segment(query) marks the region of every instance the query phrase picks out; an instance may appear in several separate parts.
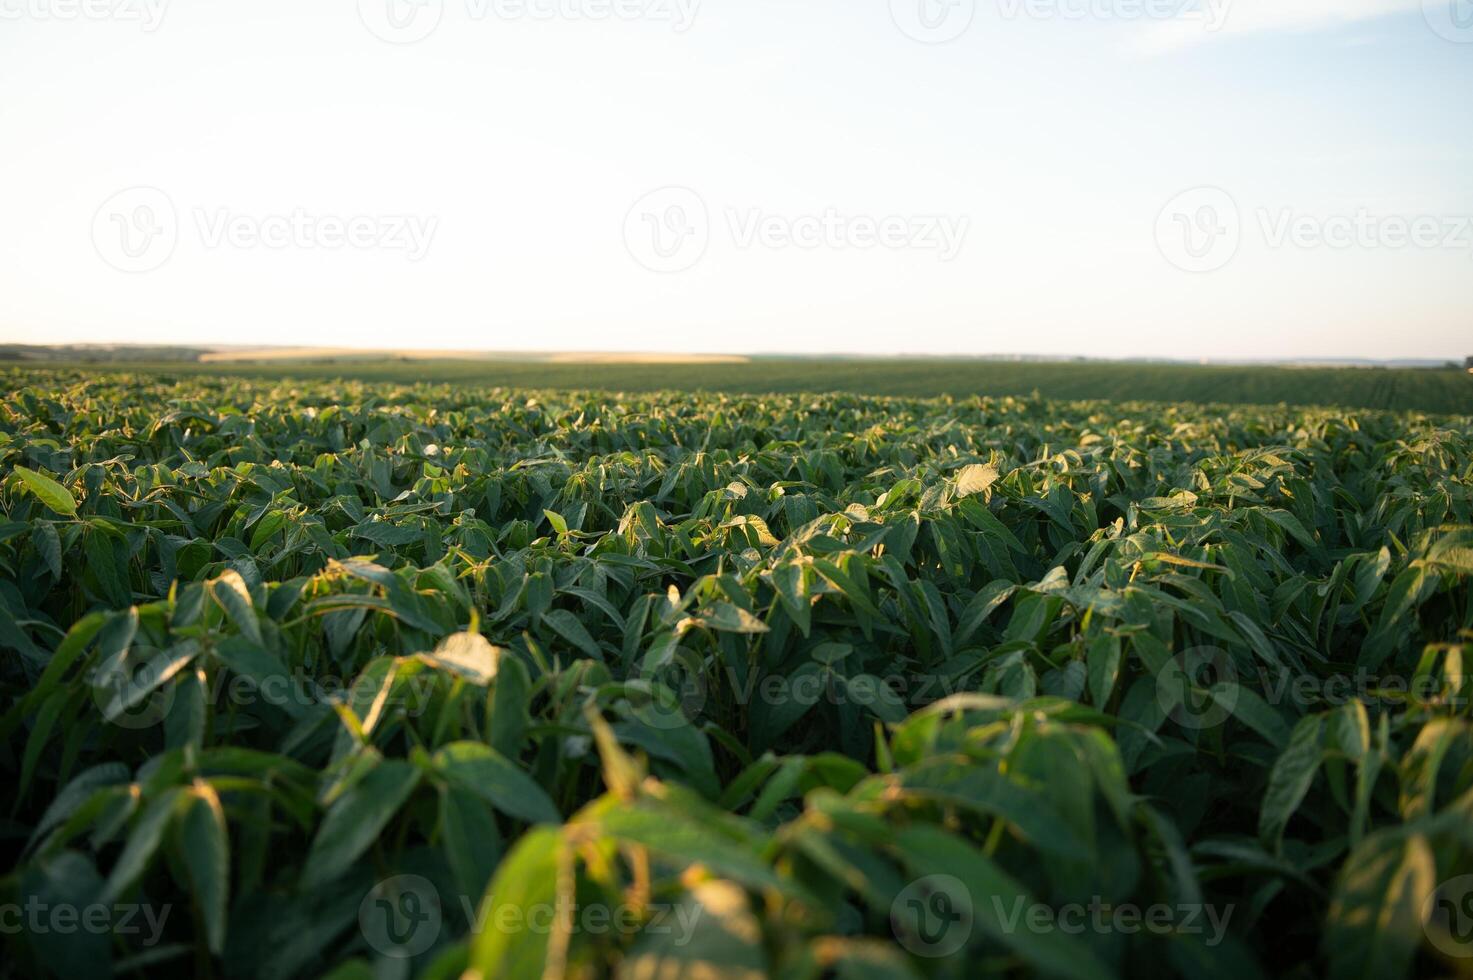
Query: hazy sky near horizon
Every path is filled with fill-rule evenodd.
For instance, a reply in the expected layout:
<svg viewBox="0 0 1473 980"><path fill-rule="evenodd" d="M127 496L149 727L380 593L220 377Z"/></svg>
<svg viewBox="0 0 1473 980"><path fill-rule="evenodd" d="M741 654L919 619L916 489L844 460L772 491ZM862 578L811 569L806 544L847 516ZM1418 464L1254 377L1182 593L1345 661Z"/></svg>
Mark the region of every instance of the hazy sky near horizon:
<svg viewBox="0 0 1473 980"><path fill-rule="evenodd" d="M1473 0L312 0L0 0L0 341L36 343L114 342L478 349L989 353L1196 357L1460 357L1473 351Z"/></svg>

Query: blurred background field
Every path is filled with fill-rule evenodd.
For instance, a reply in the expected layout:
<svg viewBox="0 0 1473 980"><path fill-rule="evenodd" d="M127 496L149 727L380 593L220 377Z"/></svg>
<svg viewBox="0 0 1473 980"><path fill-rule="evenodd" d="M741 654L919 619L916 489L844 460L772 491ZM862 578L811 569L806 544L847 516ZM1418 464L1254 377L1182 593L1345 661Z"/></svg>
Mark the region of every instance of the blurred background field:
<svg viewBox="0 0 1473 980"><path fill-rule="evenodd" d="M521 388L589 389L634 392L676 390L742 393L838 392L909 397L1039 395L1054 399L1210 403L1315 405L1446 414L1473 414L1473 376L1456 364L1439 367L1236 365L1203 365L1175 362L1058 361L921 358L728 357L612 354L504 355L474 354L447 356L442 352L269 351L218 351L175 348L65 349L11 348L9 363L25 367L64 366L237 376L343 378L405 382L460 382Z"/></svg>

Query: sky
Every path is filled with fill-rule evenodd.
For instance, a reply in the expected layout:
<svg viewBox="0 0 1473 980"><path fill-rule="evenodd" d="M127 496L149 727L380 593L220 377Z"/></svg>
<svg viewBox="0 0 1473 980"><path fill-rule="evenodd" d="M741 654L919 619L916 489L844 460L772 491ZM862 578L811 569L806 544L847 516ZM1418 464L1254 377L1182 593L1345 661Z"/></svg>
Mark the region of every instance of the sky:
<svg viewBox="0 0 1473 980"><path fill-rule="evenodd" d="M311 0L0 0L0 342L285 345L484 350L1034 354L1195 358L1453 358L1473 353L1473 0Z"/></svg>

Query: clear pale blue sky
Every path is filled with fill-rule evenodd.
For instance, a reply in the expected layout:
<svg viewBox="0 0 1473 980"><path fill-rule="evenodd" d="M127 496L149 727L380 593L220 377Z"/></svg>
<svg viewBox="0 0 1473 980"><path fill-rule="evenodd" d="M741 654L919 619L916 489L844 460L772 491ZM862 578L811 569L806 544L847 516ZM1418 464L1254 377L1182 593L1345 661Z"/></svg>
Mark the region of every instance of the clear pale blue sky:
<svg viewBox="0 0 1473 980"><path fill-rule="evenodd" d="M1034 17L1022 0L977 0L971 26L943 44L921 44L917 5L960 16L933 0L703 0L684 32L662 17L588 19L601 0L554 0L574 16L524 17L492 0L425 0L439 27L414 44L385 42L387 1L90 0L113 16L63 18L70 0L0 0L0 340L28 342L160 342L501 349L1038 353L1194 357L1443 357L1473 353L1473 232L1458 229L1473 211L1473 4L1468 0L1235 0L1214 34L1195 19L1129 18L1133 0L1043 0ZM1197 227L1203 185L1225 190L1242 223L1231 250L1206 257L1212 271L1184 271L1169 239ZM140 186L164 193L173 241L163 253L119 256L119 234L165 231L154 197L116 194ZM662 272L640 236L694 227L704 245ZM1374 246L1318 244L1327 218L1375 218ZM1436 219L1437 245L1387 247L1385 220ZM856 247L852 234L891 216L905 220L907 247ZM923 246L931 217L966 223L955 258ZM843 231L837 244L792 245L827 214ZM1272 228L1288 219L1308 222L1308 245L1276 240ZM363 245L343 245L333 221L366 218ZM265 245L294 215L309 231ZM747 241L740 228L766 218L772 234ZM424 240L405 239L398 218L416 218ZM930 40L958 31L942 17ZM1182 218L1162 209L1185 199Z"/></svg>

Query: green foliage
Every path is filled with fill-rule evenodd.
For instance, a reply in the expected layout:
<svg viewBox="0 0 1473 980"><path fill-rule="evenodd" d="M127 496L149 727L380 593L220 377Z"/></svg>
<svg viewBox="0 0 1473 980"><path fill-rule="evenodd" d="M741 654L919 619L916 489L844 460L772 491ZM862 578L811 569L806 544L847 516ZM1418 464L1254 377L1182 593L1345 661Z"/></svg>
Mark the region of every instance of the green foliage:
<svg viewBox="0 0 1473 980"><path fill-rule="evenodd" d="M745 394L831 392L900 397L1028 396L1037 393L1050 398L1216 402L1242 404L1336 405L1364 409L1473 414L1473 376L1462 370L1427 368L1238 366L1126 361L1037 362L963 358L824 358L756 357L745 363L565 363L529 357L441 360L408 360L372 354L317 359L190 363L153 358L154 364L95 364L92 372L143 369L189 375L318 379L348 378L405 384L428 381L526 389L597 389L632 392L660 392L675 385L685 390Z"/></svg>
<svg viewBox="0 0 1473 980"><path fill-rule="evenodd" d="M1457 968L1458 933L1435 918L1473 860L1473 738L1465 660L1473 623L1473 421L1458 417L981 397L916 400L837 395L593 394L382 382L13 372L0 419L0 763L11 786L0 905L103 910L115 920L100 932L61 933L50 918L5 935L4 975L173 972L232 976L825 977L1408 975ZM152 931L116 928L122 907L168 912Z"/></svg>

